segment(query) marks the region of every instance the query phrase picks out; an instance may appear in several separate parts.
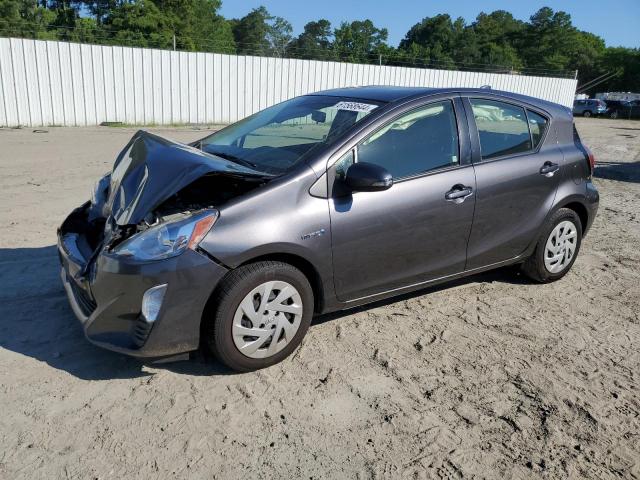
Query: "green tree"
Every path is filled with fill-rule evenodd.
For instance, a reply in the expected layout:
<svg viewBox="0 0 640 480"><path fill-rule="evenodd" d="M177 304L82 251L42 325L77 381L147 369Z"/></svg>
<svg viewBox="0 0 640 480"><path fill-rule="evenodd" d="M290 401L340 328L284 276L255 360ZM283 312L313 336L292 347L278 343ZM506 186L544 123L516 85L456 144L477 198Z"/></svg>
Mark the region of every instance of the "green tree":
<svg viewBox="0 0 640 480"><path fill-rule="evenodd" d="M123 45L162 48L171 48L173 40L173 34L174 30L169 19L161 13L155 3L149 0L139 0L134 3L125 3L110 13L105 22L112 33L111 40L114 44Z"/></svg>
<svg viewBox="0 0 640 480"><path fill-rule="evenodd" d="M269 44L267 39L269 14L264 6L255 9L240 19L235 21L232 27L233 35L237 45L237 52L240 54L249 54L253 53L265 55L269 49Z"/></svg>
<svg viewBox="0 0 640 480"><path fill-rule="evenodd" d="M178 33L185 38L184 45L185 49L189 50L206 51L212 51L224 53L236 53L235 41L230 23L217 13L221 5L221 0L191 0L190 5L193 13L184 24L182 31Z"/></svg>
<svg viewBox="0 0 640 480"><path fill-rule="evenodd" d="M175 35L177 48L190 51L211 51L229 53L235 53L235 43L231 29L231 24L217 13L221 5L221 0L147 0L154 3L158 10L153 12L153 20L171 31L171 44L173 35ZM164 39L166 35L163 31L161 35ZM134 0L135 4L143 0Z"/></svg>
<svg viewBox="0 0 640 480"><path fill-rule="evenodd" d="M545 68L551 70L581 70L587 73L593 70L600 56L604 53L605 47L604 41L595 35L579 31L572 25L570 15L562 11L554 12L550 7L543 7L530 17L530 21L523 36L521 54L527 67Z"/></svg>
<svg viewBox="0 0 640 480"><path fill-rule="evenodd" d="M55 29L57 34L57 38L61 40L77 40L77 39L73 31L76 27L76 22L79 18L79 13L80 3L69 0L49 0L46 7L56 15L48 26L49 29Z"/></svg>
<svg viewBox="0 0 640 480"><path fill-rule="evenodd" d="M440 68L454 68L454 55L460 34L464 27L464 23L461 19L454 24L448 14L442 14L431 17L426 17L412 27L401 41L398 49L403 52L406 60L430 65Z"/></svg>
<svg viewBox="0 0 640 480"><path fill-rule="evenodd" d="M54 12L40 5L34 0L0 0L0 35L4 36L23 37L43 39L56 39L56 31L48 31L48 25L54 21L56 16Z"/></svg>
<svg viewBox="0 0 640 480"><path fill-rule="evenodd" d="M267 40L270 45L272 54L274 54L280 57L284 56L288 45L292 38L292 34L293 30L292 26L288 21L281 17L271 17L268 30L267 31Z"/></svg>
<svg viewBox="0 0 640 480"><path fill-rule="evenodd" d="M519 69L523 66L523 62L518 53L518 41L524 32L525 26L524 22L515 19L511 13L501 10L487 14L483 12L478 15L474 23L469 26L465 33L470 32L459 40L458 44L472 44L474 52L462 60L466 63L491 65L497 68L505 66L511 69ZM469 36L473 36L473 42L468 41Z"/></svg>
<svg viewBox="0 0 640 480"><path fill-rule="evenodd" d="M63 36L65 40L83 43L100 43L108 41L108 37L100 26L99 26L94 18L77 17L70 19L70 28L66 29L57 30L57 38L61 39Z"/></svg>
<svg viewBox="0 0 640 480"><path fill-rule="evenodd" d="M102 25L104 21L111 11L112 11L118 7L118 0L83 0L81 2L84 6L91 14L95 19L97 25Z"/></svg>
<svg viewBox="0 0 640 480"><path fill-rule="evenodd" d="M330 21L321 18L320 20L307 23L304 27L303 32L289 43L287 50L287 55L294 58L315 59L333 59L332 45L333 35Z"/></svg>
<svg viewBox="0 0 640 480"><path fill-rule="evenodd" d="M344 22L334 32L335 39L333 43L333 49L337 58L342 61L361 63L367 63L376 62L379 54L385 49L388 32L386 28L377 28L372 21L367 19L363 21L354 21L350 23Z"/></svg>
<svg viewBox="0 0 640 480"><path fill-rule="evenodd" d="M291 41L292 35L292 25L284 18L270 15L265 6L260 6L245 16L238 20L233 21L232 30L237 46L238 53L243 54L270 55L282 56L286 50L287 44Z"/></svg>
<svg viewBox="0 0 640 480"><path fill-rule="evenodd" d="M636 48L610 47L606 49L599 62L598 71L593 73L592 76L580 75L580 79L579 84L583 84L595 78L600 75L611 73L618 73L613 78L593 87L588 89L586 93L595 94L596 92L611 91L627 91L640 92L640 49Z"/></svg>

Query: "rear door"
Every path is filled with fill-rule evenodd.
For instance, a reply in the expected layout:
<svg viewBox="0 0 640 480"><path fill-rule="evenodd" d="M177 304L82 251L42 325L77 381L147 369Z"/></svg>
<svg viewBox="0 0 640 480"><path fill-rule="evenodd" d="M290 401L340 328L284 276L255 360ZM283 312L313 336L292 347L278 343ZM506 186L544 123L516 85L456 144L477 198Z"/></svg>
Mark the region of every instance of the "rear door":
<svg viewBox="0 0 640 480"><path fill-rule="evenodd" d="M560 176L559 171L562 155L559 149L547 114L534 108L491 98L466 98L464 102L469 122L477 189L475 214L467 252L467 270L473 269L505 261L520 255L535 238L553 203Z"/></svg>

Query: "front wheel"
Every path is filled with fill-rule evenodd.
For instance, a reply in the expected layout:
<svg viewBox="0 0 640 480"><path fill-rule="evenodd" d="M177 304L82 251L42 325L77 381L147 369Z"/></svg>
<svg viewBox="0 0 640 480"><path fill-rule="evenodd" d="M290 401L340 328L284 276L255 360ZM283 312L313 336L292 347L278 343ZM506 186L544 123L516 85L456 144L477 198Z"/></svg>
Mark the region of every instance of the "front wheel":
<svg viewBox="0 0 640 480"><path fill-rule="evenodd" d="M218 288L212 299L216 311L211 317L205 318L203 327L204 342L216 357L230 368L244 372L264 368L279 362L291 354L301 342L311 322L314 308L314 298L311 286L305 275L299 270L291 265L282 262L262 261L240 267L229 273Z"/></svg>
<svg viewBox="0 0 640 480"><path fill-rule="evenodd" d="M610 113L610 118L613 119L617 119L618 117L618 111L614 111Z"/></svg>
<svg viewBox="0 0 640 480"><path fill-rule="evenodd" d="M542 283L548 283L560 279L568 272L575 261L581 245L582 235L582 229L579 217L573 210L562 208L555 212L547 222L544 227L533 254L527 260L523 266L523 272L532 279Z"/></svg>

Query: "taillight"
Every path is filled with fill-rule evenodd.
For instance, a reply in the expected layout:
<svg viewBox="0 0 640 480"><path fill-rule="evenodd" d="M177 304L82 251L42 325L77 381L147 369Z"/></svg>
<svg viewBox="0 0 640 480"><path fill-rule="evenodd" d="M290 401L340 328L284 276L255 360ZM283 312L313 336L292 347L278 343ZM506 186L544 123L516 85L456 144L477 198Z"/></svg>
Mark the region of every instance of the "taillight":
<svg viewBox="0 0 640 480"><path fill-rule="evenodd" d="M595 166L596 160L595 162L595 157L593 153L588 147L584 146L584 148L586 152L589 165L591 174L593 174Z"/></svg>

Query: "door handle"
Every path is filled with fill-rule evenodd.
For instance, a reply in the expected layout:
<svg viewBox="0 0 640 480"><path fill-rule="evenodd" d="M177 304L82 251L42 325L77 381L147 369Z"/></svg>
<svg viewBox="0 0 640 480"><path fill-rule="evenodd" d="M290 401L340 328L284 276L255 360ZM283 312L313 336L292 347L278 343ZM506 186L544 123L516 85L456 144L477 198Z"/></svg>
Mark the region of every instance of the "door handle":
<svg viewBox="0 0 640 480"><path fill-rule="evenodd" d="M543 165L540 170L540 174L541 174L547 177L552 177L559 169L559 165L555 163L547 161Z"/></svg>
<svg viewBox="0 0 640 480"><path fill-rule="evenodd" d="M445 199L448 201L452 201L456 203L462 203L465 199L473 194L473 190L471 187L465 186L461 184L457 184L452 187L452 189L445 193Z"/></svg>

